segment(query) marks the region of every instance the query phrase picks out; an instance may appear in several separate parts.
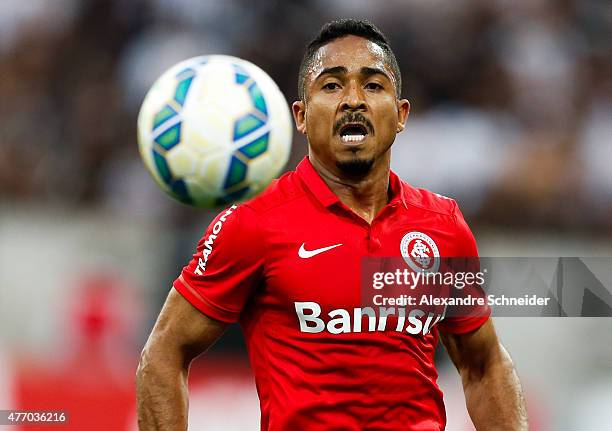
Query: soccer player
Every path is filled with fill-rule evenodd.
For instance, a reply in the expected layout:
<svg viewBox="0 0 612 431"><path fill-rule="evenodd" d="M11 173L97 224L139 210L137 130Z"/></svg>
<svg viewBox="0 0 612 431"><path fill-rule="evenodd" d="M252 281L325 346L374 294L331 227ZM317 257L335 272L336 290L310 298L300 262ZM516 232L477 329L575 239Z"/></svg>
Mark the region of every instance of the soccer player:
<svg viewBox="0 0 612 431"><path fill-rule="evenodd" d="M309 154L293 172L285 174L256 199L221 211L203 236L192 259L175 282L141 356L137 379L139 425L142 430L186 430L188 411L187 375L190 362L218 339L229 323L241 322L260 399L262 430L288 431L303 430L444 430L446 420L442 394L438 386L433 356L440 337L462 378L468 411L477 430L527 430L527 420L521 387L510 357L498 340L486 306L469 315L426 318L423 313L403 315L400 309L362 307L360 269L363 256L402 256L412 268L443 256L477 256L474 238L454 201L404 183L390 169L390 149L397 133L402 131L409 112L409 101L400 98L400 70L384 34L367 21L344 20L327 23L306 50L299 73L299 97L292 107L297 129L308 138Z"/></svg>

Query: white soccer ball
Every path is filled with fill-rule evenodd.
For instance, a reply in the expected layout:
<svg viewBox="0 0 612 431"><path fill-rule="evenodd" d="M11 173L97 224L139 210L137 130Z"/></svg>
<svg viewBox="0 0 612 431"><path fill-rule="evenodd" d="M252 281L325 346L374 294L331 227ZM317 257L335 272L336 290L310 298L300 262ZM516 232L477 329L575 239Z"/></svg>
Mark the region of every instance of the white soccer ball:
<svg viewBox="0 0 612 431"><path fill-rule="evenodd" d="M250 62L231 56L214 55L198 57L183 61L170 68L155 82L145 98L138 117L138 138L140 153L148 170L160 187L170 195L184 203L200 207L214 207L249 198L260 192L281 172L289 157L292 137L292 121L287 101L273 80L262 70Z"/></svg>

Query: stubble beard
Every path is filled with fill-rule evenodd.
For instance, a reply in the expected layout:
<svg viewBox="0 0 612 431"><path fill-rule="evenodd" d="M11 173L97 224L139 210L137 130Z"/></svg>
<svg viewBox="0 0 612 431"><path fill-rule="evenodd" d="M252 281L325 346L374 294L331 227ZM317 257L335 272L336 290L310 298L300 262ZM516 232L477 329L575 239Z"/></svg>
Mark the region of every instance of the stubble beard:
<svg viewBox="0 0 612 431"><path fill-rule="evenodd" d="M339 161L336 162L336 166L343 175L349 178L354 179L358 179L366 177L370 172L374 164L374 158L368 158L370 159L362 158L355 157L349 160Z"/></svg>

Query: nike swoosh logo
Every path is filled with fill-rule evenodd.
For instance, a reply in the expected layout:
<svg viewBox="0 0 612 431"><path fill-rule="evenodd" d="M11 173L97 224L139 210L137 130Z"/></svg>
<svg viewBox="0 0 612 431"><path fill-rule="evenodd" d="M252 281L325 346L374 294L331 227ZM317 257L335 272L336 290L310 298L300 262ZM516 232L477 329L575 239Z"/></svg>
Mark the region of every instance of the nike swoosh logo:
<svg viewBox="0 0 612 431"><path fill-rule="evenodd" d="M298 252L298 256L303 259L310 258L324 252L343 245L344 244L337 244L325 247L312 250L306 250L305 247L305 243L303 243L300 248Z"/></svg>

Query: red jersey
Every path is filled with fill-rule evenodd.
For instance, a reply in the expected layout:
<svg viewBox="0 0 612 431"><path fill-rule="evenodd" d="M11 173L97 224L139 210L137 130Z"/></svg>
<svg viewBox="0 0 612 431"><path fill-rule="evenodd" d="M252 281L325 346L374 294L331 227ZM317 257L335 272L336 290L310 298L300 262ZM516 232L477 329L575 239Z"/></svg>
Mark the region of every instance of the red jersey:
<svg viewBox="0 0 612 431"><path fill-rule="evenodd" d="M407 247L434 247L438 256L477 256L475 241L454 200L412 187L390 173L390 201L369 224L340 201L305 158L296 169L277 180L261 195L246 203L232 206L217 216L199 243L193 258L174 283L175 289L207 316L228 323L239 321L243 330L261 404L261 429L270 431L319 430L444 430L446 420L442 394L438 386L434 355L440 331L459 333L471 331L485 323L489 315L487 308L471 317L428 318L421 316L382 318L362 308L360 270L362 258L370 256L402 256Z"/></svg>

